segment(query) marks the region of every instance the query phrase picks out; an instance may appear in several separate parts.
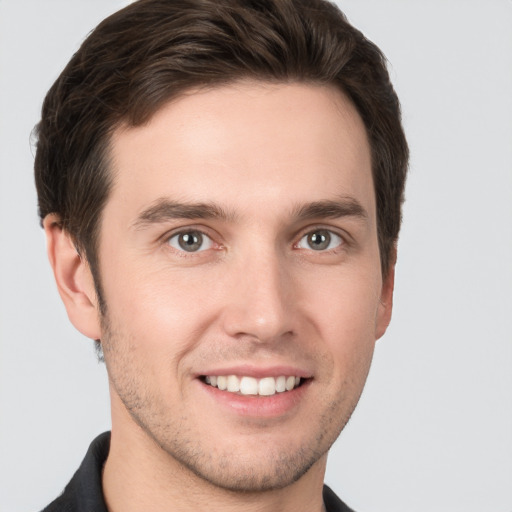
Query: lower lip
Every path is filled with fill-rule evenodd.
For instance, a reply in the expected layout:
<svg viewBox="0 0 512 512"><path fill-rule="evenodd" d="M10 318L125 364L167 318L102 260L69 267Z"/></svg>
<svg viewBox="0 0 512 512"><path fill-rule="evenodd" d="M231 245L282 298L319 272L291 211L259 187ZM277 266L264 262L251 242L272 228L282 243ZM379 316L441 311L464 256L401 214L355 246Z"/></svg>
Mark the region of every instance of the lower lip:
<svg viewBox="0 0 512 512"><path fill-rule="evenodd" d="M269 418L282 416L294 410L304 398L304 396L310 384L309 378L299 386L290 391L275 394L270 396L248 395L243 395L226 391L222 391L217 388L199 381L198 381L202 387L221 407L226 408L238 415L250 417Z"/></svg>

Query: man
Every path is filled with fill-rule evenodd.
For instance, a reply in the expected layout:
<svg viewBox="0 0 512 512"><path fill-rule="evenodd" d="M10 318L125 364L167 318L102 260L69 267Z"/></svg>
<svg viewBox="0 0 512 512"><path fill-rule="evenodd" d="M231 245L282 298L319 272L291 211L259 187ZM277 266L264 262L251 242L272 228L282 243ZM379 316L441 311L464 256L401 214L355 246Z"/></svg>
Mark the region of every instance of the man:
<svg viewBox="0 0 512 512"><path fill-rule="evenodd" d="M40 213L58 288L73 326L95 341L108 370L112 408L112 432L97 438L64 493L45 511L224 510L245 507L261 510L350 511L323 483L327 453L355 408L368 372L376 339L383 335L391 318L395 258L408 153L400 121L399 105L379 50L352 27L335 6L322 0L281 0L253 2L249 0L139 0L103 21L79 49L46 96L39 126L35 167Z"/></svg>

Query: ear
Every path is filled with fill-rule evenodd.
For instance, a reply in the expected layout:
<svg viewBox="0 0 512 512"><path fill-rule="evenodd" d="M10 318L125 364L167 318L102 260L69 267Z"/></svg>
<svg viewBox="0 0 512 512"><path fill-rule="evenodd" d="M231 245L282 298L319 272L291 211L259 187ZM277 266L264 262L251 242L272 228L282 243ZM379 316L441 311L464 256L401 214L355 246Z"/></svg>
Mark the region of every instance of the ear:
<svg viewBox="0 0 512 512"><path fill-rule="evenodd" d="M390 256L390 262L388 271L383 281L379 307L378 308L376 326L376 339L378 339L384 335L391 320L393 304L393 296L395 276L396 256L397 258L396 248L394 248L392 253Z"/></svg>
<svg viewBox="0 0 512 512"><path fill-rule="evenodd" d="M54 214L50 214L45 217L43 224L46 236L48 257L52 267L59 293L67 311L68 316L72 324L83 334L92 339L101 339L99 308L92 275L88 264L85 258L80 256L69 233L62 228L60 218Z"/></svg>

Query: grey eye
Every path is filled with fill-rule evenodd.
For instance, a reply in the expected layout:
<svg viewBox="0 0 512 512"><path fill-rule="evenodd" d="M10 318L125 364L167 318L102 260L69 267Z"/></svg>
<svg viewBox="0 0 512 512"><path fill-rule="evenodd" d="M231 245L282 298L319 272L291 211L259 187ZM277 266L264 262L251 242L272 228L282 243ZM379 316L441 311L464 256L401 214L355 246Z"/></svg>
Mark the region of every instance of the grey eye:
<svg viewBox="0 0 512 512"><path fill-rule="evenodd" d="M170 246L178 250L189 252L197 252L212 248L212 240L202 232L191 230L192 231L181 232L170 237L168 242Z"/></svg>
<svg viewBox="0 0 512 512"><path fill-rule="evenodd" d="M343 240L340 236L329 230L325 229L318 229L307 234L302 237L297 246L302 249L311 249L315 251L323 251L336 248L342 244Z"/></svg>

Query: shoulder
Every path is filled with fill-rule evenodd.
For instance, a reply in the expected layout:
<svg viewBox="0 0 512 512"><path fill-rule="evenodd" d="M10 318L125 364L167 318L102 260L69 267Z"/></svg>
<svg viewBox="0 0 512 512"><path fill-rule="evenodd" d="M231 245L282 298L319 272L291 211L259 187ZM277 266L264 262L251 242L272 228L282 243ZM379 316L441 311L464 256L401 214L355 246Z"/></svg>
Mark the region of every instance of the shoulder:
<svg viewBox="0 0 512 512"><path fill-rule="evenodd" d="M347 506L327 485L324 485L323 492L323 498L325 506L327 512L356 512Z"/></svg>
<svg viewBox="0 0 512 512"><path fill-rule="evenodd" d="M68 487L64 492L50 504L44 508L42 512L77 512L76 504L74 498L74 492L72 495L68 491Z"/></svg>
<svg viewBox="0 0 512 512"><path fill-rule="evenodd" d="M92 442L86 455L81 465L65 488L62 494L46 507L42 512L88 512L93 509L96 512L107 512L102 490L101 478L103 465L107 457L110 444L110 433L106 432L98 437Z"/></svg>

